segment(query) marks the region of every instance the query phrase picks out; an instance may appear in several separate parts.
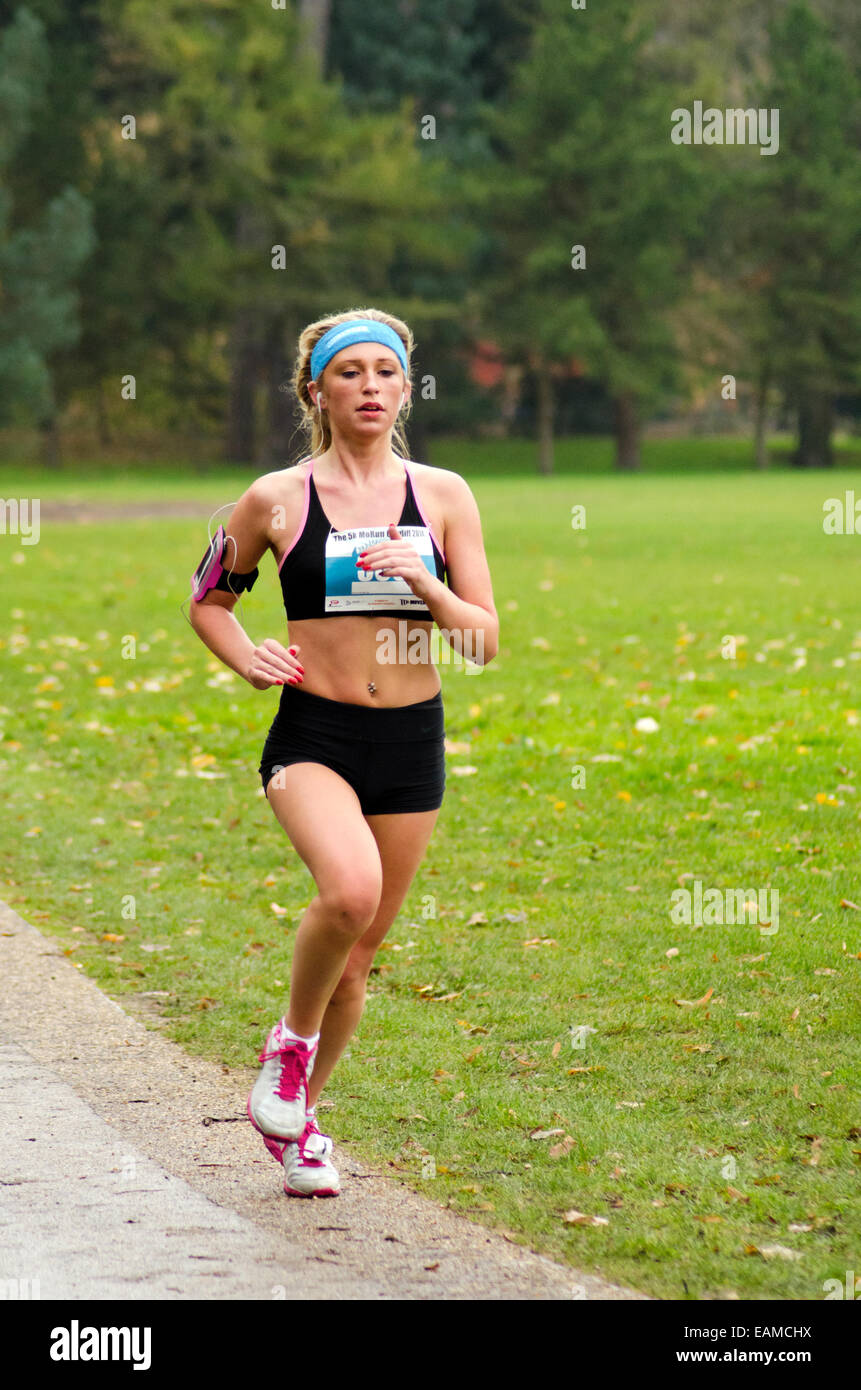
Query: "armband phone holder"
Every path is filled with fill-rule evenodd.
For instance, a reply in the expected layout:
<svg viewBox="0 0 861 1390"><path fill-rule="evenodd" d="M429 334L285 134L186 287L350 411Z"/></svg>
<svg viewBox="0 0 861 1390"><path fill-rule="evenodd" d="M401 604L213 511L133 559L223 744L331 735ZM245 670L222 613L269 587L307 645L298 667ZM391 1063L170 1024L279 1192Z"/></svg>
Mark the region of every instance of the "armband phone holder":
<svg viewBox="0 0 861 1390"><path fill-rule="evenodd" d="M215 535L212 539L206 552L191 579L191 592L193 600L200 602L209 590L215 588L236 594L252 588L258 576L258 568L242 575L224 569L224 553L227 540L233 537L227 538L223 525L219 525ZM237 548L234 540L234 555Z"/></svg>

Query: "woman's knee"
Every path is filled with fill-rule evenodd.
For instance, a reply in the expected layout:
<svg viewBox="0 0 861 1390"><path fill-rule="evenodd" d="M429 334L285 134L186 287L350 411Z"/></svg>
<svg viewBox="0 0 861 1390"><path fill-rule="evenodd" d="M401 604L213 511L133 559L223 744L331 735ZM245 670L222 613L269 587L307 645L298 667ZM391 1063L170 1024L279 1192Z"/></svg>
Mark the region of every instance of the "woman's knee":
<svg viewBox="0 0 861 1390"><path fill-rule="evenodd" d="M320 905L330 922L351 936L360 936L372 922L379 907L382 890L381 876L369 872L363 874L355 873L347 880L321 888L319 892Z"/></svg>

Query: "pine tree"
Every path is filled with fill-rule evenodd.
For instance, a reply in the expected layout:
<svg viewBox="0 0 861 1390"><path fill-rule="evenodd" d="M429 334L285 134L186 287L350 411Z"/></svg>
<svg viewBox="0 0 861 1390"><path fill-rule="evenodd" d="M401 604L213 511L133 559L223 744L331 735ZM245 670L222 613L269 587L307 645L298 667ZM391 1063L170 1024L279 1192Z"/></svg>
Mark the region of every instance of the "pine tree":
<svg viewBox="0 0 861 1390"><path fill-rule="evenodd" d="M67 185L48 199L41 195L26 157L29 138L38 141L41 123L45 122L49 62L44 23L26 7L20 7L0 37L0 295L0 422L7 424L34 420L42 425L51 446L56 405L51 358L60 349L77 341L80 329L75 278L94 245L90 205L77 189ZM48 451L48 462L57 462L55 443Z"/></svg>

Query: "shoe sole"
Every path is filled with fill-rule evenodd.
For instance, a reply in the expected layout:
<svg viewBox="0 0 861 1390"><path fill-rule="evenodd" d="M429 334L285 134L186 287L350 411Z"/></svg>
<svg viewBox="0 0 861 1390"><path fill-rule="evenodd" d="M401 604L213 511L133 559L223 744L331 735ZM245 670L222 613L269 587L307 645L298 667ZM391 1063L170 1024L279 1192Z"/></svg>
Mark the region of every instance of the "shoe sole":
<svg viewBox="0 0 861 1390"><path fill-rule="evenodd" d="M247 1105L247 1114L252 1125L262 1137L267 1150L283 1170L283 1153L287 1143L296 1141L287 1139L282 1140L278 1137L269 1135L262 1131L251 1113L250 1096ZM331 1188L323 1189L313 1192L303 1192L289 1187L285 1178L283 1189L286 1195L294 1197L334 1197L340 1195L340 1188Z"/></svg>
<svg viewBox="0 0 861 1390"><path fill-rule="evenodd" d="M303 1197L307 1198L322 1197L336 1197L340 1195L340 1189L323 1189L313 1192L302 1192L288 1187L285 1180L284 1189L285 1194L292 1197Z"/></svg>

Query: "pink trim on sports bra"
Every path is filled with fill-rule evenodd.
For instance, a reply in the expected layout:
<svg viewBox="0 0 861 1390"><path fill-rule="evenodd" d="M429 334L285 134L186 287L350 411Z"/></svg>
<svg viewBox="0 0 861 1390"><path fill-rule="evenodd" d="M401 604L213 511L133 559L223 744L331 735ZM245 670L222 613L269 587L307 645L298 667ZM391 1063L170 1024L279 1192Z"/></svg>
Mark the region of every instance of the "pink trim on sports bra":
<svg viewBox="0 0 861 1390"><path fill-rule="evenodd" d="M311 463L306 474L305 485L303 514L297 530L289 546L279 562L277 573L280 575L281 569L286 559L301 537L304 531L308 515L310 503L310 493Z"/></svg>
<svg viewBox="0 0 861 1390"><path fill-rule="evenodd" d="M438 541L422 507L420 499L415 484L415 480L413 476L408 462L404 459L404 466L410 478L412 485L413 496L415 500L418 511L427 528L432 539L444 561L445 557L444 551Z"/></svg>
<svg viewBox="0 0 861 1390"><path fill-rule="evenodd" d="M310 484L313 466L313 457L303 461L309 464L305 480L303 513L297 530L290 544L279 562L277 572L279 576L285 561L302 536L307 522L310 504ZM445 554L423 509L416 487L414 478L408 462L404 460L404 467L412 486L412 491L417 509L426 527L444 562Z"/></svg>

